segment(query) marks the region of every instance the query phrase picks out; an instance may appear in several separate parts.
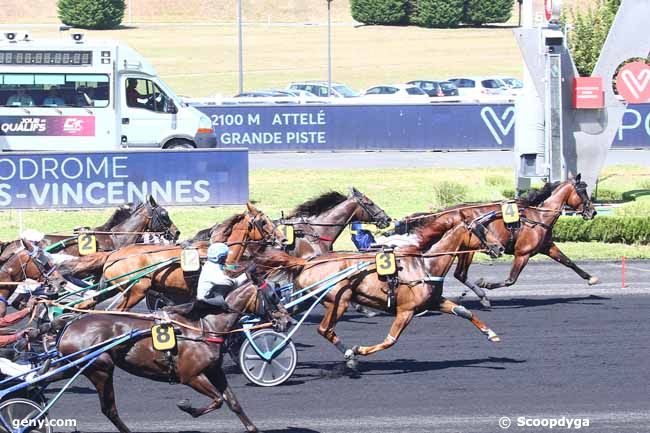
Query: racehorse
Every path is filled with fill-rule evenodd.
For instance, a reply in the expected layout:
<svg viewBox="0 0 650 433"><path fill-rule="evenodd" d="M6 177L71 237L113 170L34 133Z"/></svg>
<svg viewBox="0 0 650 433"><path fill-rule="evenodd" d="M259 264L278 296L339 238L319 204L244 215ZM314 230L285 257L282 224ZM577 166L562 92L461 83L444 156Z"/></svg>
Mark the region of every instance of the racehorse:
<svg viewBox="0 0 650 433"><path fill-rule="evenodd" d="M77 240L77 236L45 235L41 242L43 246L49 246L60 243L60 250L54 252L72 255L78 255ZM93 232L103 232L108 231L117 225L125 221L131 214L133 209L130 203L117 208L105 223L92 229ZM0 242L0 266L6 262L16 250L20 249L22 245L20 239L4 243Z"/></svg>
<svg viewBox="0 0 650 433"><path fill-rule="evenodd" d="M374 223L380 228L387 228L391 219L385 212L364 194L352 187L347 197L337 192L333 191L323 194L300 205L284 218L279 221L280 224L293 225L296 234L295 245L288 249L289 254L296 257L306 258L318 256L331 251L334 243L348 224L354 221Z"/></svg>
<svg viewBox="0 0 650 433"><path fill-rule="evenodd" d="M146 232L162 233L163 237L171 241L178 240L180 232L170 218L166 209L158 204L152 196L148 196L146 200L134 208L124 207L118 209L107 223L93 230L86 231L90 234L95 234L98 251L113 251L123 246L135 243ZM61 249L57 249L56 253L79 256L77 236L72 237L63 235L47 235L41 243L45 247L61 242ZM0 264L6 262L12 254L21 249L22 245L20 240L16 240L9 246L4 249L0 258ZM107 225L115 223L107 230Z"/></svg>
<svg viewBox="0 0 650 433"><path fill-rule="evenodd" d="M346 310L351 301L373 309L389 311L389 278L379 276L374 265L362 269L345 279L336 283L322 300L326 312L318 328L318 333L336 346L341 351L351 367L355 367L356 355L367 355L387 349L395 344L402 332L417 313L435 310L459 316L471 321L492 342L499 342L499 337L470 311L442 297L442 279L447 273L458 251L474 244L478 229L461 222L446 234L424 254L414 248L404 248L395 253L399 260L399 269L395 283L395 318L386 339L382 343L372 346L346 347L335 333L335 326ZM259 270L277 269L293 276L294 292L315 284L309 292L319 287L318 282L352 267L374 260L374 254L362 253L329 253L310 260L293 257L281 251L269 250L253 258ZM491 244L490 251L497 251L500 246L489 231L480 229L483 247Z"/></svg>
<svg viewBox="0 0 650 433"><path fill-rule="evenodd" d="M162 296L165 301L176 303L188 302L193 298L196 284L199 276L198 272L184 272L178 260L184 247L178 246L165 247L149 245L133 245L121 249L109 255L104 264L102 280L116 286L116 290L124 290L130 279L133 284L127 293L123 293L121 302L115 308L119 310L128 310L141 301L151 289ZM258 247L268 241L274 240L282 242L284 235L265 214L249 203L246 212L240 217L231 219L232 227L229 231L229 236L225 241L232 244L231 250L227 260L235 260L249 242ZM204 242L190 244L198 250L200 256L206 257L208 244ZM116 292L109 292L99 297L98 302L111 296ZM132 280L139 270L143 270L144 275L140 279Z"/></svg>
<svg viewBox="0 0 650 433"><path fill-rule="evenodd" d="M387 227L392 219L385 212L364 194L352 187L348 196L335 191L326 192L298 206L285 218L275 221L280 224L293 225L296 235L295 244L286 249L290 254L299 257L311 257L331 251L334 243L348 224L353 221L375 223L381 228ZM228 230L231 226L230 221L226 220L196 234L192 240L197 241L223 242L229 235ZM235 214L232 218L238 218Z"/></svg>
<svg viewBox="0 0 650 433"><path fill-rule="evenodd" d="M480 280L475 283L468 281L468 272L474 253L460 254L454 275L460 281L473 291L479 298L482 305L489 308L490 302L483 288L491 289L514 284L531 256L541 253L570 268L591 285L598 283L598 278L590 275L565 256L552 240L552 228L565 205L581 214L584 219L591 219L597 214L588 196L586 183L581 181L580 173L575 178L571 177L566 181L561 183L545 184L541 190L533 192L528 198L517 202L522 217L518 228L511 230L504 224L501 212L501 202L459 205L431 214L415 214L404 218L402 222L411 231L418 230L424 238L434 240L452 227L461 222L469 222L489 212L494 212L494 217L484 223L506 248L506 253L515 256L509 277L505 282L491 283Z"/></svg>
<svg viewBox="0 0 650 433"><path fill-rule="evenodd" d="M272 296L251 284L245 284L230 293L225 299L232 310L226 313L187 317L171 314L170 318L183 323L177 336L177 346L170 356L155 350L150 336L129 340L101 355L83 373L94 385L99 396L102 413L112 422L121 433L130 433L129 429L119 417L116 405L113 378L115 366L134 375L162 382L177 381L212 399L206 407L193 408L188 400L179 401L178 407L195 418L220 408L224 401L239 418L249 432L257 432L257 428L246 415L229 385L222 367L222 336L235 327L242 313L258 314L277 323L281 329L285 329L290 318L283 307L275 302ZM88 314L73 322L62 331L57 347L62 357L132 331L151 327L152 321L140 318L102 314Z"/></svg>

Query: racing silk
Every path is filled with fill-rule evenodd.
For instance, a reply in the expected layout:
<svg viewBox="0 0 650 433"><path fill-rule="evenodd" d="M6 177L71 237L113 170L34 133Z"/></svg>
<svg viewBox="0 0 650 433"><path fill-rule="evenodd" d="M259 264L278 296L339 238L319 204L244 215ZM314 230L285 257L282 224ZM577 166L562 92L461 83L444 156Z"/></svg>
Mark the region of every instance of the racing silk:
<svg viewBox="0 0 650 433"><path fill-rule="evenodd" d="M222 265L207 261L202 268L197 288L197 300L213 304L211 301L216 295L220 295L224 298L231 291L238 287L248 279L245 273L236 278L228 277L224 272Z"/></svg>
<svg viewBox="0 0 650 433"><path fill-rule="evenodd" d="M391 236L385 237L381 237L377 239L376 243L380 245L390 246L399 248L400 247L405 247L419 244L416 236L412 234L411 235L405 234L397 234Z"/></svg>
<svg viewBox="0 0 650 433"><path fill-rule="evenodd" d="M365 229L363 224L359 222L353 222L351 225L351 237L354 244L358 250L368 250L375 241L374 237L370 231Z"/></svg>

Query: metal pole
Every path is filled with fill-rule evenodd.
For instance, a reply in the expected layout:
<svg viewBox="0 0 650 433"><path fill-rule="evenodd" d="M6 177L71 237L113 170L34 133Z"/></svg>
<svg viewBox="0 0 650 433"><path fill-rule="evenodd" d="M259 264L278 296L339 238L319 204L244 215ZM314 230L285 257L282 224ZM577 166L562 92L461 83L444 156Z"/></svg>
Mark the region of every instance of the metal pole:
<svg viewBox="0 0 650 433"><path fill-rule="evenodd" d="M327 35L328 41L328 97L331 97L332 81L332 65L331 42L331 4L332 0L327 0L328 14L328 37Z"/></svg>
<svg viewBox="0 0 650 433"><path fill-rule="evenodd" d="M242 0L238 0L237 5L238 34L238 51L239 73L239 93L243 93L244 89L243 59L243 39L242 16Z"/></svg>

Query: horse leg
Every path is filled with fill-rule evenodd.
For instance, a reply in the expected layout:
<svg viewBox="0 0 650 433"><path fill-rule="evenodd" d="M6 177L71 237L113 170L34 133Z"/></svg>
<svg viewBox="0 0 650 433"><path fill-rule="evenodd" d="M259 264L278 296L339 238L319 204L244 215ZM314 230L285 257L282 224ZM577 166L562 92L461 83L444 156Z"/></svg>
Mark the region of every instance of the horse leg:
<svg viewBox="0 0 650 433"><path fill-rule="evenodd" d="M104 354L97 360L103 363L106 362L106 367L103 369L98 369L96 364L90 373L85 373L86 377L92 382L96 389L100 400L101 411L115 426L121 433L131 433L130 430L119 417L116 405L113 382L113 373L114 367L111 361L107 360L111 358L105 354L108 359L104 359Z"/></svg>
<svg viewBox="0 0 650 433"><path fill-rule="evenodd" d="M474 283L468 281L467 277L469 268L472 262L474 253L459 254L454 276L457 280L461 282L475 293L479 297L481 305L486 308L490 308L491 306L490 302L486 295L485 291ZM464 297L467 291L464 291L460 297L460 301Z"/></svg>
<svg viewBox="0 0 650 433"><path fill-rule="evenodd" d="M551 243L548 248L544 251L541 252L554 260L559 263L571 269L575 272L582 278L587 281L589 285L594 285L600 282L598 278L589 274L579 267L559 249L555 243Z"/></svg>
<svg viewBox="0 0 650 433"><path fill-rule="evenodd" d="M148 278L142 278L129 289L128 293L125 294L122 292L116 296L122 296L122 299L114 309L118 311L125 311L129 310L136 305L143 299L145 298L146 291L151 287L151 280Z"/></svg>
<svg viewBox="0 0 650 433"><path fill-rule="evenodd" d="M215 387L205 374L201 374L189 380L186 384L198 392L209 397L212 401L210 404L202 408L193 408L191 405L189 400L182 400L176 404L180 409L195 418L220 408L223 403L223 399L219 391Z"/></svg>
<svg viewBox="0 0 650 433"><path fill-rule="evenodd" d="M365 356L387 349L394 345L403 331L413 318L414 314L414 310L411 309L407 310L398 310L398 311L388 334L383 342L373 346L359 346L354 349L354 353Z"/></svg>
<svg viewBox="0 0 650 433"><path fill-rule="evenodd" d="M442 312L447 314L451 314L468 320L485 335L486 335L489 341L494 342L500 342L500 337L492 330L480 320L479 320L477 316L463 306L455 304L455 303L443 297L437 309Z"/></svg>
<svg viewBox="0 0 650 433"><path fill-rule="evenodd" d="M505 281L499 282L491 282L482 278L475 282L479 287L484 288L491 290L501 287L512 286L517 280L519 275L530 259L530 255L515 255L511 269L509 277Z"/></svg>
<svg viewBox="0 0 650 433"><path fill-rule="evenodd" d="M210 376L210 380L215 387L223 394L223 398L232 412L236 414L244 425L247 431L253 433L259 430L247 416L229 385L226 377L221 367L220 366L215 368L213 372Z"/></svg>
<svg viewBox="0 0 650 433"><path fill-rule="evenodd" d="M317 330L317 332L335 346L344 356L347 362L349 368L355 369L358 363L353 349L347 347L337 335L335 329L336 324L345 312L348 306L352 294L344 294L341 298L334 301L324 301L325 313Z"/></svg>

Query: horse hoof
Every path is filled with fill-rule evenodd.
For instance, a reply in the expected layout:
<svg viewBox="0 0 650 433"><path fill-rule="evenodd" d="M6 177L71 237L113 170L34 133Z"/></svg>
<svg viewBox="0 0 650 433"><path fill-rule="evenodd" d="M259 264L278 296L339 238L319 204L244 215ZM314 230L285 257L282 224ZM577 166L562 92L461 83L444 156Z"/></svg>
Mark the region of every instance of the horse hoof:
<svg viewBox="0 0 650 433"><path fill-rule="evenodd" d="M590 285L594 285L599 283L599 281L598 277L593 276L589 278L588 283Z"/></svg>
<svg viewBox="0 0 650 433"><path fill-rule="evenodd" d="M487 282L485 279L481 278L475 282L475 285L481 288L487 288Z"/></svg>
<svg viewBox="0 0 650 433"><path fill-rule="evenodd" d="M350 370L357 371L358 369L359 362L357 358L351 358L346 361L346 365Z"/></svg>
<svg viewBox="0 0 650 433"><path fill-rule="evenodd" d="M491 309L491 303L489 299L485 297L480 299L480 303L483 308L484 309L488 310Z"/></svg>
<svg viewBox="0 0 650 433"><path fill-rule="evenodd" d="M177 402L177 407L183 411L187 412L188 411L191 409L191 405L190 400L186 399Z"/></svg>
<svg viewBox="0 0 650 433"><path fill-rule="evenodd" d="M487 335L488 340L491 342L496 343L501 341L500 337L493 331L490 329L489 328Z"/></svg>
<svg viewBox="0 0 650 433"><path fill-rule="evenodd" d="M250 426L246 426L246 428L247 432L254 433L260 432L259 431L256 426L252 425L248 425Z"/></svg>

